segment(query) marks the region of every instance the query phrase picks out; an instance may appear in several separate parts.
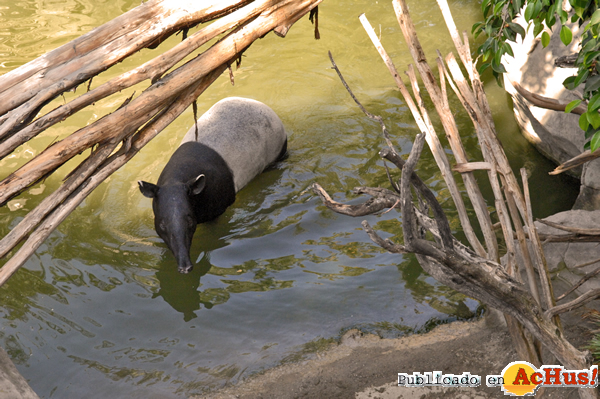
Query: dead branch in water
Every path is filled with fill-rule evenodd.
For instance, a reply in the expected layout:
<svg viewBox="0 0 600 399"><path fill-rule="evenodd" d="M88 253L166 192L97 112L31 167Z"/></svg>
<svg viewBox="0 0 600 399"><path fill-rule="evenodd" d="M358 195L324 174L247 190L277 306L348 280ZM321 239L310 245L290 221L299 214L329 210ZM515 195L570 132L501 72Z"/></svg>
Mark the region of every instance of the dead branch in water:
<svg viewBox="0 0 600 399"><path fill-rule="evenodd" d="M394 0L393 4L403 33L423 82L440 117L458 164L455 170L467 177L474 170L486 170L491 184L496 208L507 249L507 266L500 265L495 234L488 210L476 184L470 188L465 180L472 203L482 201L484 214L477 216L486 241L486 252L478 241L469 239L471 249L459 242L446 227L448 222L435 211L431 218L429 209L440 210L441 206L431 191L414 172L424 141L428 142L444 178L450 188L453 183L452 171L426 112L415 73L409 64L408 73L415 99L411 97L364 15L360 19L391 73L414 116L422 133L416 136L408 161L402 160L393 146L386 128L381 127L389 147L382 150L380 155L395 164L402 173L398 184L390 177L394 191L380 188L357 188L354 193L372 196L364 204L346 205L332 200L328 193L315 182L311 187L327 207L337 212L353 216L361 216L400 206L404 244L399 244L383 238L365 221L361 224L373 242L393 253L415 253L424 270L442 283L503 312L519 356L538 366L542 364L540 345L544 345L566 368L577 369L590 368L591 362L590 352L580 352L563 337L559 315L600 296L600 290L591 292L565 304L556 306L540 239L533 221L526 172L521 171L524 188L522 192L496 135L491 113L479 76L471 58L466 35L461 39L451 18L448 6L444 0L438 0L463 65L470 78L466 80L457 61L452 54L437 59L442 87L439 86L426 60L404 0ZM473 122L482 151L483 162L467 162L446 94L446 82L452 87ZM513 228L525 262L518 266L515 254ZM594 389L582 389L578 391L582 398L596 398ZM423 201L413 202L413 189L423 198L431 198L426 208ZM519 266L526 267L528 281L523 284ZM458 208L462 200L460 196L454 201ZM433 239L426 239L425 231L429 232ZM465 230L471 229L470 225L462 224ZM532 245L527 245L526 236Z"/></svg>
<svg viewBox="0 0 600 399"><path fill-rule="evenodd" d="M222 72L230 67L254 41L273 31L282 38L294 23L317 7L321 0L229 0L221 1L151 0L77 39L28 63L0 77L0 139L0 159L9 155L28 140L95 102L141 82L148 81L148 87L113 112L48 147L0 182L0 206L59 168L76 155L90 149L95 148L55 192L49 195L0 241L0 258L4 257L29 235L25 243L0 270L0 286L16 271L70 212L100 183L128 161L146 144L187 108ZM183 41L155 58L90 90L93 77L147 46L153 48L178 31L185 31ZM46 103L89 80L88 91L69 102L38 116L39 112ZM182 65L178 65L209 41L221 37L216 43ZM191 27L217 19L213 23L188 36L187 32Z"/></svg>

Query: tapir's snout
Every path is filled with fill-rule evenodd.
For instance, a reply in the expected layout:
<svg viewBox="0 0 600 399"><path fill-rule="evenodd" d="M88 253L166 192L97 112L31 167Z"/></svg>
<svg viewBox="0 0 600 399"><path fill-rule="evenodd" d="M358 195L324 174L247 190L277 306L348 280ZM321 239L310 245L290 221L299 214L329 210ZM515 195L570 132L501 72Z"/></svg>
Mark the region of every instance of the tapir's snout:
<svg viewBox="0 0 600 399"><path fill-rule="evenodd" d="M177 258L178 270L181 274L187 274L193 270L193 264L190 258L189 253L189 244L185 247L176 252L178 254Z"/></svg>
<svg viewBox="0 0 600 399"><path fill-rule="evenodd" d="M188 265L179 265L178 267L178 271L183 274L187 274L192 271L193 267L194 266L190 264Z"/></svg>

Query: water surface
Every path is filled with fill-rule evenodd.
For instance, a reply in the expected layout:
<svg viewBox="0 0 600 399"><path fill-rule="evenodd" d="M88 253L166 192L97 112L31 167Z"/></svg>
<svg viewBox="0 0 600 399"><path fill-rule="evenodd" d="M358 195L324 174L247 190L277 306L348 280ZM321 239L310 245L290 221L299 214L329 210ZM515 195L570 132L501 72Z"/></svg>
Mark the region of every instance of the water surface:
<svg viewBox="0 0 600 399"><path fill-rule="evenodd" d="M200 113L222 98L234 95L254 98L271 106L281 116L289 135L289 157L256 179L240 193L234 205L215 221L199 226L193 241L194 271L188 275L177 274L175 261L155 232L150 201L139 193L136 180L154 181L194 119L189 109L129 163L105 182L62 224L0 292L0 343L41 398L87 397L177 398L197 394L237 381L266 368L308 356L353 327L388 337L426 330L437 323L474 316L478 303L437 283L424 273L413 257L389 254L372 244L360 227L360 220L331 213L306 188L318 181L339 200L359 201L350 192L357 185L387 186L384 167L376 152L385 145L378 125L365 118L349 97L331 67L326 53L330 49L356 95L371 112L382 115L401 152L407 155L417 129L392 80L359 23L358 14L365 12L401 71L410 60L390 2L325 0L319 10L321 40L315 41L307 17L298 22L284 40L270 34L247 50L239 70L234 70L235 86L223 75L199 100ZM25 0L0 2L0 73L5 73L138 5L139 1ZM500 137L515 169L525 167L530 171L535 216L540 217L572 206L578 185L567 177L548 177L552 166L521 138L505 93L491 81L487 86ZM0 163L0 178L44 149L48 144L110 112L144 83L83 111L40 136ZM434 0L420 2L409 1L411 13L430 59L438 48L444 53L452 48ZM61 170L0 209L0 233L4 236L21 217L57 186L69 170ZM417 171L438 196L451 217L452 227L460 229L453 205L430 154L426 149ZM94 79L94 86L152 57L181 39L179 35L155 50L145 50ZM394 211L365 218L386 236L401 241L399 214ZM480 18L478 2L454 1L450 3L461 31ZM469 118L456 107L457 120L471 160L480 156Z"/></svg>

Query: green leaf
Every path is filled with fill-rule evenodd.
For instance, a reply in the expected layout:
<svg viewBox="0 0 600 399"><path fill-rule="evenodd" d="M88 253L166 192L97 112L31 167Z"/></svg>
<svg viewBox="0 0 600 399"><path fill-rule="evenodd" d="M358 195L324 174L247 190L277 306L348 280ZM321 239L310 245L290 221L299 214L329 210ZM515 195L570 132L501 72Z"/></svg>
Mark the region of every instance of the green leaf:
<svg viewBox="0 0 600 399"><path fill-rule="evenodd" d="M505 53L510 56L514 58L514 54L511 45L508 43L504 43L502 47Z"/></svg>
<svg viewBox="0 0 600 399"><path fill-rule="evenodd" d="M547 31L544 31L542 34L541 38L541 42L544 48L548 46L550 41L550 36Z"/></svg>
<svg viewBox="0 0 600 399"><path fill-rule="evenodd" d="M514 15L518 14L523 5L521 1L522 0L512 0L512 6Z"/></svg>
<svg viewBox="0 0 600 399"><path fill-rule="evenodd" d="M592 15L590 20L590 24L592 24L592 25L600 23L600 9L597 9Z"/></svg>
<svg viewBox="0 0 600 399"><path fill-rule="evenodd" d="M569 113L575 108L583 101L581 100L575 100L566 105L565 112L568 113Z"/></svg>
<svg viewBox="0 0 600 399"><path fill-rule="evenodd" d="M494 55L493 63L494 61L496 65L497 65L501 64L501 60L504 53L504 52L503 48L502 50L498 50Z"/></svg>
<svg viewBox="0 0 600 399"><path fill-rule="evenodd" d="M477 69L479 74L482 75L485 70L491 66L490 63L482 63Z"/></svg>
<svg viewBox="0 0 600 399"><path fill-rule="evenodd" d="M573 83L573 87L575 88L579 86L582 82L586 80L589 74L589 71L587 70L584 71L579 73Z"/></svg>
<svg viewBox="0 0 600 399"><path fill-rule="evenodd" d="M487 18L487 12L488 14L490 0L483 0L481 6L482 12L485 18L486 16Z"/></svg>
<svg viewBox="0 0 600 399"><path fill-rule="evenodd" d="M589 122L594 128L595 129L599 129L600 127L600 114L596 111L592 111L588 109L588 110L585 114Z"/></svg>
<svg viewBox="0 0 600 399"><path fill-rule="evenodd" d="M502 74L496 73L498 72L493 71L493 74L499 87L503 87L503 83Z"/></svg>
<svg viewBox="0 0 600 399"><path fill-rule="evenodd" d="M494 11L493 11L495 15L498 15L502 9L505 3L505 1L499 1L499 2L495 4L494 9Z"/></svg>
<svg viewBox="0 0 600 399"><path fill-rule="evenodd" d="M524 28L520 25L516 23L510 22L508 24L511 29L518 34L521 35L521 38L524 39L526 33Z"/></svg>
<svg viewBox="0 0 600 399"><path fill-rule="evenodd" d="M590 100L588 106L588 111L586 112L592 112L598 110L599 107L600 109L600 93L596 93Z"/></svg>
<svg viewBox="0 0 600 399"><path fill-rule="evenodd" d="M599 55L600 55L600 51L595 51L593 52L587 53L584 58L584 64L588 65L589 64Z"/></svg>
<svg viewBox="0 0 600 399"><path fill-rule="evenodd" d="M576 76L569 76L571 77L567 77L563 82L563 85L566 89L571 90L575 89L574 88L573 84L576 78Z"/></svg>
<svg viewBox="0 0 600 399"><path fill-rule="evenodd" d="M591 152L593 152L597 150L600 146L600 132L596 132L592 138L590 144L590 148Z"/></svg>
<svg viewBox="0 0 600 399"><path fill-rule="evenodd" d="M534 37L537 37L542 30L544 29L544 25L538 21L535 21L534 24L534 29L533 34L534 32Z"/></svg>
<svg viewBox="0 0 600 399"><path fill-rule="evenodd" d="M588 141L597 131L597 130L593 128L594 127L590 125L587 130L586 130L584 134L585 138L585 141ZM588 144L588 148L589 150L589 146Z"/></svg>
<svg viewBox="0 0 600 399"><path fill-rule="evenodd" d="M581 115L578 122L579 126L584 132L587 131L587 130L590 125L586 115L586 113L585 113Z"/></svg>
<svg viewBox="0 0 600 399"><path fill-rule="evenodd" d="M491 46L494 39L493 37L488 37L484 43L480 46L478 50L480 54L482 54L486 52L490 47Z"/></svg>
<svg viewBox="0 0 600 399"><path fill-rule="evenodd" d="M539 15L542 10L543 5L541 1L536 1L534 4L533 16L534 18Z"/></svg>
<svg viewBox="0 0 600 399"><path fill-rule="evenodd" d="M491 68L492 66L493 71L499 74L504 73L506 73L506 69L505 68L502 64L497 62L495 56L491 63Z"/></svg>
<svg viewBox="0 0 600 399"><path fill-rule="evenodd" d="M593 51L596 47L598 43L597 41L592 38L587 38L587 37L582 41L583 47L582 45L581 53L587 53Z"/></svg>
<svg viewBox="0 0 600 399"><path fill-rule="evenodd" d="M482 61L487 62L490 57L492 53L491 49L488 49L482 56Z"/></svg>
<svg viewBox="0 0 600 399"><path fill-rule="evenodd" d="M597 91L600 87L600 75L595 75L586 80L584 92L592 92Z"/></svg>
<svg viewBox="0 0 600 399"><path fill-rule="evenodd" d="M478 22L477 22L472 26L472 30L471 32L472 34L484 23L480 21Z"/></svg>
<svg viewBox="0 0 600 399"><path fill-rule="evenodd" d="M524 16L526 21L530 21L532 18L534 7L534 2L528 2L527 6L525 10Z"/></svg>
<svg viewBox="0 0 600 399"><path fill-rule="evenodd" d="M560 32L560 38L564 45L568 45L571 43L572 39L572 33L569 27L565 25L563 25Z"/></svg>
<svg viewBox="0 0 600 399"><path fill-rule="evenodd" d="M556 14L560 15L560 13L562 10L562 1L555 1L554 5L553 6L554 10L553 10Z"/></svg>
<svg viewBox="0 0 600 399"><path fill-rule="evenodd" d="M511 41L515 42L516 40L517 34L512 29L508 28L503 31L503 38L506 39L502 41Z"/></svg>
<svg viewBox="0 0 600 399"><path fill-rule="evenodd" d="M556 21L555 14L551 12L549 12L545 17L546 25L549 27L555 26L554 25ZM540 19L542 19L541 17Z"/></svg>
<svg viewBox="0 0 600 399"><path fill-rule="evenodd" d="M596 134L597 130L592 126L590 125L583 135L585 136L585 141L587 141L592 138L593 135ZM589 146L588 147L589 149Z"/></svg>

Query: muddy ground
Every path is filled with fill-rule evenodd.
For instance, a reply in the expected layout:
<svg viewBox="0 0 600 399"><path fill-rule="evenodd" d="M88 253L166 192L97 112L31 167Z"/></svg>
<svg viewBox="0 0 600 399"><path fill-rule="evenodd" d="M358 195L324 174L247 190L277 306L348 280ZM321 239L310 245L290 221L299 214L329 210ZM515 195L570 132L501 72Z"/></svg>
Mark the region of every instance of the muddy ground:
<svg viewBox="0 0 600 399"><path fill-rule="evenodd" d="M236 385L202 397L211 399L308 398L377 398L381 399L412 398L500 398L505 396L500 387L489 388L485 384L485 375L500 375L507 364L518 359L502 317L495 312L488 312L487 316L475 322L458 322L439 326L430 333L394 339L382 339L373 335L364 335L357 330L348 331L338 344L306 361L294 364L287 364L254 376ZM436 387L410 388L397 386L397 373L429 372L438 370L446 374L461 374L466 371L482 377L482 385L476 388L448 388ZM581 318L582 310L563 319L567 336L576 347L581 348L587 344L592 336L591 330L598 327ZM561 398L578 398L577 391L565 388L548 388L543 392L537 392L536 397ZM558 364L547 354L544 358L545 364Z"/></svg>

